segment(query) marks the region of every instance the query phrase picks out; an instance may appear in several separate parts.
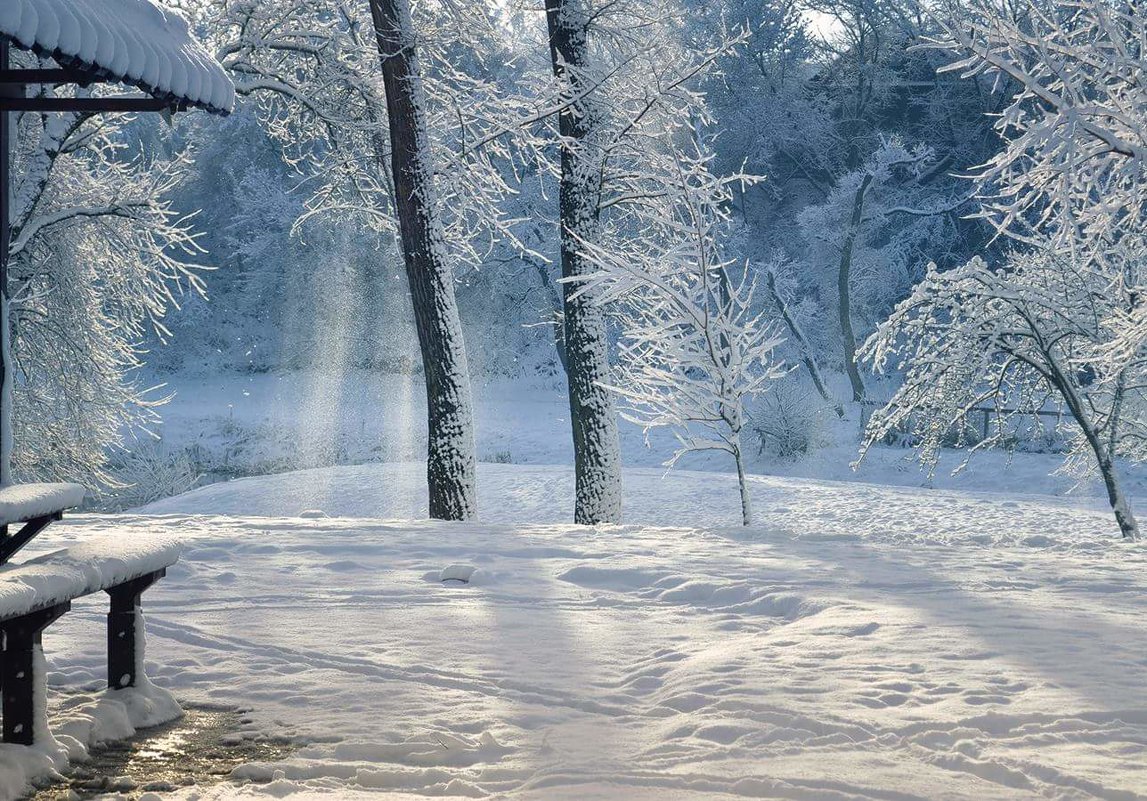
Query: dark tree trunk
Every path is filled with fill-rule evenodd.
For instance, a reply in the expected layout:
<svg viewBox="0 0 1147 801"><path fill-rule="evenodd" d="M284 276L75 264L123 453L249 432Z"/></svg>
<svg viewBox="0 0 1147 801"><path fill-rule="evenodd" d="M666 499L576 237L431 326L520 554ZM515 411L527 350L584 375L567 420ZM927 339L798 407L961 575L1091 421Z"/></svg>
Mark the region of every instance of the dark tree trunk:
<svg viewBox="0 0 1147 801"><path fill-rule="evenodd" d="M11 484L12 433L14 422L14 397L10 319L9 315L8 274L10 257L12 181L11 168L14 126L13 115L8 112L0 112L0 487ZM9 69L10 47L8 40L4 39L0 43L0 71ZM0 85L0 96L22 96L25 88L17 85Z"/></svg>
<svg viewBox="0 0 1147 801"><path fill-rule="evenodd" d="M563 283L564 338L576 476L575 523L588 524L621 521L621 485L619 443L613 401L608 388L610 370L604 314L578 283ZM579 240L594 242L600 236L599 207L603 153L595 144L597 118L588 97L582 97L559 113L559 128L563 140L561 152L560 211L562 276L568 279L586 275L594 271L580 253ZM552 64L556 76L567 81L575 98L584 95L588 62L587 33L589 13L585 0L545 0Z"/></svg>
<svg viewBox="0 0 1147 801"><path fill-rule="evenodd" d="M427 136L423 91L408 0L370 0L385 89L391 146L391 167L400 232L425 376L428 412L428 480L430 517L439 519L462 520L475 517L477 509L472 409L467 362L454 289L453 277L435 204L432 157Z"/></svg>
<svg viewBox="0 0 1147 801"><path fill-rule="evenodd" d="M841 403L833 397L826 386L810 345L800 325L792 315L787 303L776 286L776 279L772 271L766 271L766 284L771 298L776 306L800 350L802 363L806 366L815 387L825 402L833 406L838 418L843 419L845 415L845 411Z"/></svg>
<svg viewBox="0 0 1147 801"><path fill-rule="evenodd" d="M865 195L873 179L871 174L866 174L857 190L854 201L851 220L843 243L838 273L838 308L842 337L844 365L852 387L853 401L860 404L865 398L865 390L856 361L856 342L851 318L850 279L853 248L861 225Z"/></svg>
<svg viewBox="0 0 1147 801"><path fill-rule="evenodd" d="M1125 373L1121 373L1117 381L1117 393L1108 423L1111 427L1109 439L1106 447L1087 410L1084 401L1075 390L1069 379L1059 368L1054 356L1045 347L1044 354L1051 369L1051 380L1062 396L1074 420L1080 427L1095 457L1107 494L1109 502L1123 537L1128 540L1135 540L1139 538L1138 526L1128 498L1120 482L1115 460L1115 447L1118 441L1118 430L1125 387Z"/></svg>

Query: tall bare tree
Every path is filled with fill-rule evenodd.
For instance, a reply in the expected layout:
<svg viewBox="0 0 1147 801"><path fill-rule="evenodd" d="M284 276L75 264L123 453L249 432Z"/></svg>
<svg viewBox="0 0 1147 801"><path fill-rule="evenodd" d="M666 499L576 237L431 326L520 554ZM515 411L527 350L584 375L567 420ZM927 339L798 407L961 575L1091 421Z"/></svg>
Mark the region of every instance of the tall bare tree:
<svg viewBox="0 0 1147 801"><path fill-rule="evenodd" d="M435 200L432 156L427 131L424 93L420 76L415 35L408 0L369 0L384 81L390 141L390 157L396 209L425 375L429 429L427 467L430 517L457 521L473 517L477 510L472 404L465 351L453 280Z"/></svg>
<svg viewBox="0 0 1147 801"><path fill-rule="evenodd" d="M468 368L454 288L454 265L481 263L488 242L508 235L501 204L510 191L504 183L502 141L522 112L497 94L493 84L458 67L460 51L478 57L491 46L483 7L472 6L449 13L426 9L415 22L408 0L292 0L274 6L238 0L215 0L213 6L221 60L235 75L238 92L259 99L264 124L314 188L302 219L325 215L352 216L385 237L397 230L401 240L424 371L428 406L428 482L431 517L462 520L476 514L475 456Z"/></svg>
<svg viewBox="0 0 1147 801"><path fill-rule="evenodd" d="M621 464L614 402L608 389L610 374L605 316L602 308L593 302L592 293L567 280L588 276L595 268L583 255L581 242L595 242L599 239L603 164L602 133L592 95L588 31L592 14L587 0L545 0L552 67L557 78L567 83L570 102L563 106L558 118L561 141L561 170L559 196L562 279L567 279L563 289L564 340L576 475L575 522L585 524L621 521Z"/></svg>

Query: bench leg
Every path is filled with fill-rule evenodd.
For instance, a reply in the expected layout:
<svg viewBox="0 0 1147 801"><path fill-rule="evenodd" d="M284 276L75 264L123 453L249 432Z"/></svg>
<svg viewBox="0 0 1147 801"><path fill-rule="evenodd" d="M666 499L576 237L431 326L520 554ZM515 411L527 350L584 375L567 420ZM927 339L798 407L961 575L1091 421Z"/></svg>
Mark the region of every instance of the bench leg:
<svg viewBox="0 0 1147 801"><path fill-rule="evenodd" d="M137 644L143 637L143 624L141 610L141 594L167 573L164 569L105 590L110 597L110 610L108 616L108 688L117 690L135 686L143 670L143 653Z"/></svg>
<svg viewBox="0 0 1147 801"><path fill-rule="evenodd" d="M2 721L3 743L34 745L37 708L42 715L45 709L46 678L37 674L37 652L42 651L42 632L72 607L69 601L0 623L0 634L3 640L3 662L0 668L0 692L2 696Z"/></svg>

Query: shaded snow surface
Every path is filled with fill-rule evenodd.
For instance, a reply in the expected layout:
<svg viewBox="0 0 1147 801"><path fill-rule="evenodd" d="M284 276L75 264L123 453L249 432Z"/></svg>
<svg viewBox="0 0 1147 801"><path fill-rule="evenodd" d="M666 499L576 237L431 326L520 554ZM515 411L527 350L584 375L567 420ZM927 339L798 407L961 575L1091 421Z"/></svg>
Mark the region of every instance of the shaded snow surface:
<svg viewBox="0 0 1147 801"><path fill-rule="evenodd" d="M1147 689L1147 547L1119 543L1109 513L1050 500L769 479L753 483L762 524L749 530L721 525L737 516L735 482L726 475L632 471L625 474L631 518L648 513L644 525L591 528L555 523L572 503L569 470L484 465L481 474L486 512L533 523L388 522L345 515L406 513L386 482L417 481L420 468L377 474L373 497L347 474L331 470L327 495L316 495L323 470L233 482L158 504L169 516L78 517L49 536L51 548L100 531L166 530L185 539L184 559L148 595L149 673L184 700L249 707L252 730L293 736L303 747L283 763L241 766L223 786L182 789L175 798L335 798L678 799L1133 799L1147 797ZM52 684L86 683L102 675L102 642L90 630L102 610L92 608L90 620L73 613L54 627L48 646ZM255 517L273 509L326 512L330 517ZM440 579L460 567L474 567L468 584Z"/></svg>

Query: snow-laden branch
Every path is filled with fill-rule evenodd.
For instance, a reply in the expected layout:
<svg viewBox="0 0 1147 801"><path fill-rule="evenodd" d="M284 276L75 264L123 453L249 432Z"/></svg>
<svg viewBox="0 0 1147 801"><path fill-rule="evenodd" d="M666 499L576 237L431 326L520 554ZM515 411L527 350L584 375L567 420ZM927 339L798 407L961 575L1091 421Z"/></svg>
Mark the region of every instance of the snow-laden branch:
<svg viewBox="0 0 1147 801"><path fill-rule="evenodd" d="M1147 356L1144 266L1147 255L1147 88L1144 84L1147 19L1137 7L1100 0L1028 0L1011 9L990 0L967 0L953 13L937 17L941 33L928 42L955 55L950 68L967 76L987 74L1011 80L1019 88L995 124L1004 146L976 176L982 215L1020 246L996 269L977 258L948 273L935 268L866 344L863 355L878 369L903 371L905 380L888 405L871 417L865 448L897 431L907 431L919 441L921 458L933 466L949 437L967 445L967 417L980 403L993 403L997 422L971 450L1005 442L1017 416L1038 413L1051 398L1067 412L1073 424L1069 463L1089 464L1101 475L1123 536L1134 539L1139 531L1117 471L1118 459L1145 459Z"/></svg>
<svg viewBox="0 0 1147 801"><path fill-rule="evenodd" d="M190 218L173 209L169 198L174 188L186 177L191 163L185 156L154 156L148 146L138 148L144 155L128 156L125 116L19 114L17 144L18 170L12 209L12 260L9 273L15 367L15 471L29 479L82 481L93 490L116 483L107 470L109 455L128 433L146 428L156 417L155 405L162 400L132 378L141 362L140 344L150 332L165 335L164 316L189 293L203 292L197 261L203 254ZM51 63L41 60L20 65L46 67ZM44 95L62 90L40 87Z"/></svg>
<svg viewBox="0 0 1147 801"><path fill-rule="evenodd" d="M710 158L702 153L682 150L667 139L662 146L674 168L662 174L663 190L631 209L631 223L636 235L580 244L595 273L575 279L578 290L600 303L621 303L626 310L626 329L619 349L620 374L612 390L622 399L624 417L649 431L664 426L672 431L679 445L667 465L671 466L689 451L724 450L734 457L740 479L744 524L751 522L751 508L744 466L742 436L746 402L765 391L786 370L773 356L782 339L774 325L764 319L755 298L756 285L747 268L723 256L730 185L742 177L720 178L709 172Z"/></svg>

